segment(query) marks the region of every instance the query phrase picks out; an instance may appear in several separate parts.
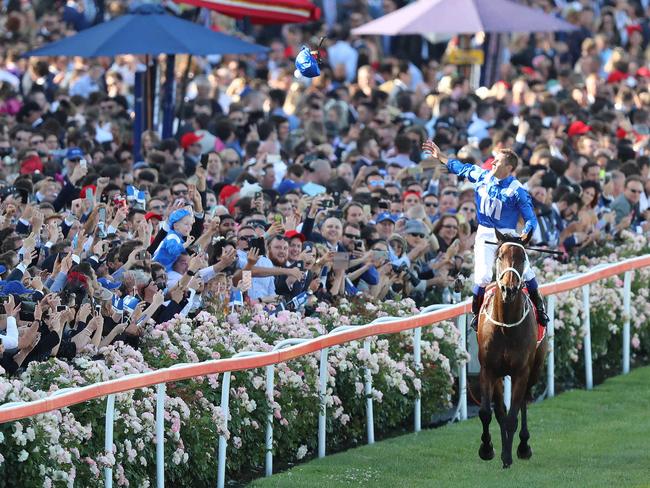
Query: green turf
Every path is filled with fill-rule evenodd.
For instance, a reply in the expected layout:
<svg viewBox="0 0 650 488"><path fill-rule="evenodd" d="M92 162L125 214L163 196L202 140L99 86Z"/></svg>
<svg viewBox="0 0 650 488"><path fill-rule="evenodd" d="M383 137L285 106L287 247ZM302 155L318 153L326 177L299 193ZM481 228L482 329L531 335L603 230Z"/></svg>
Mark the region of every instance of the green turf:
<svg viewBox="0 0 650 488"><path fill-rule="evenodd" d="M300 465L289 471L253 482L254 487L340 487L359 486L408 488L415 487L535 487L563 488L568 487L650 487L650 367L634 369L629 375L612 378L590 392L581 390L571 391L531 407L529 414L529 426L533 456L529 461L518 460L513 448L514 465L508 470L502 470L499 455L501 445L496 420L490 425L497 456L490 462L481 461L478 456L481 428L478 418L461 423L403 436L354 449Z"/></svg>

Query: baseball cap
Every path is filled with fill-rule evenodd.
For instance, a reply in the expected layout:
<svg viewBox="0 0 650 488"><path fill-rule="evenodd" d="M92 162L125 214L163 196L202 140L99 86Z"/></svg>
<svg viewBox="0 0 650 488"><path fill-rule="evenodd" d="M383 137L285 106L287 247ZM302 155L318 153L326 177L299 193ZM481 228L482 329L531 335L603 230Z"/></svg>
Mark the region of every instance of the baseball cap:
<svg viewBox="0 0 650 488"><path fill-rule="evenodd" d="M568 136L572 136L585 134L591 131L591 127L583 122L578 120L571 123L567 131Z"/></svg>
<svg viewBox="0 0 650 488"><path fill-rule="evenodd" d="M97 281L105 288L109 290L113 290L119 288L122 284L121 282L117 282L111 281L106 278L99 278Z"/></svg>
<svg viewBox="0 0 650 488"><path fill-rule="evenodd" d="M421 234L427 236L429 235L429 231L425 225L421 221L417 220L410 220L406 222L406 224L403 233L406 234Z"/></svg>
<svg viewBox="0 0 650 488"><path fill-rule="evenodd" d="M192 132L188 132L181 137L180 142L181 147L185 150L187 150L191 145L199 142L202 138L202 136L195 134L197 133Z"/></svg>
<svg viewBox="0 0 650 488"><path fill-rule="evenodd" d="M395 218L391 213L387 212L381 212L377 217L375 221L378 224L387 220L391 221L394 225L396 223L396 219Z"/></svg>
<svg viewBox="0 0 650 488"><path fill-rule="evenodd" d="M67 149L66 153L65 158L69 160L76 159L81 159L84 157L84 153L81 148L77 147L72 147Z"/></svg>
<svg viewBox="0 0 650 488"><path fill-rule="evenodd" d="M290 231L286 231L284 235L285 237L286 238L290 240L297 237L302 241L300 242L305 242L306 239L305 235L301 233L296 230L288 230Z"/></svg>

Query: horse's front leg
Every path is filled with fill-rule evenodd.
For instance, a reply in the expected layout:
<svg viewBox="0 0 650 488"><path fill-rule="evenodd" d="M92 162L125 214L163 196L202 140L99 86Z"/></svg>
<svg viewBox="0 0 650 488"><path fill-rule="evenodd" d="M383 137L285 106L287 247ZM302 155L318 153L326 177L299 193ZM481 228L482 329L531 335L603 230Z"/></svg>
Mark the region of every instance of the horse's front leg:
<svg viewBox="0 0 650 488"><path fill-rule="evenodd" d="M487 461L493 459L495 454L491 439L489 428L492 416L492 410L491 405L495 378L486 372L485 368L481 366L480 378L481 400L481 405L479 415L483 428L483 432L481 438L481 444L479 450L479 454L480 458Z"/></svg>
<svg viewBox="0 0 650 488"><path fill-rule="evenodd" d="M502 446L502 450L501 457L504 469L509 468L512 464L512 451L513 439L517 429L518 423L518 413L523 404L527 387L528 379L528 370L527 367L524 371L520 371L517 375L511 375L512 381L512 391L510 408L505 419L506 441Z"/></svg>
<svg viewBox="0 0 650 488"><path fill-rule="evenodd" d="M494 385L493 399L495 416L500 428L502 447L507 441L507 434L505 421L507 413L504 401L504 385L503 380L497 380Z"/></svg>

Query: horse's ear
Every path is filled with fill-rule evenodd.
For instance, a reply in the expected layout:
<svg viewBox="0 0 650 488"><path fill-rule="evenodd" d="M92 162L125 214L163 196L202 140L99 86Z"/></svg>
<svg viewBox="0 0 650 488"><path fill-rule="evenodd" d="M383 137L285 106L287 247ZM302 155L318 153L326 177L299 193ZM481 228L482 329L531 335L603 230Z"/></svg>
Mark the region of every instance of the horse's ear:
<svg viewBox="0 0 650 488"><path fill-rule="evenodd" d="M499 231L499 230L495 228L495 234L499 242L503 242L506 241L506 236L500 232Z"/></svg>
<svg viewBox="0 0 650 488"><path fill-rule="evenodd" d="M528 245L532 238L533 233L530 231L529 231L522 240L522 243L524 246Z"/></svg>

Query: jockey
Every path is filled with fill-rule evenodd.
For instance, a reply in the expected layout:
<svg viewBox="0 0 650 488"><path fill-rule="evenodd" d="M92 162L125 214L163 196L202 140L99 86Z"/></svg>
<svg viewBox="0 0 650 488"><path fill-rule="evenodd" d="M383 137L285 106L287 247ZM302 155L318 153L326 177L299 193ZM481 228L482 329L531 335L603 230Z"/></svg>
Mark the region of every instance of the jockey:
<svg viewBox="0 0 650 488"><path fill-rule="evenodd" d="M465 164L455 159L448 159L434 142L426 141L423 146L423 150L429 153L447 167L450 172L466 178L474 184L479 227L476 234L474 252L474 281L472 311L474 315L471 326L476 330L478 323L478 317L483 301L486 286L492 281L497 248L493 245L484 244L488 241L496 241L495 229L506 235L516 235L516 228L520 215L525 223L520 239L526 243L537 226L537 222L529 193L513 175L519 160L517 154L508 149L501 150L496 156L491 170L484 170L474 164ZM526 284L530 298L537 309L540 323L546 328L549 319L545 312L544 302L539 292L534 272L531 267L527 267L522 277Z"/></svg>

